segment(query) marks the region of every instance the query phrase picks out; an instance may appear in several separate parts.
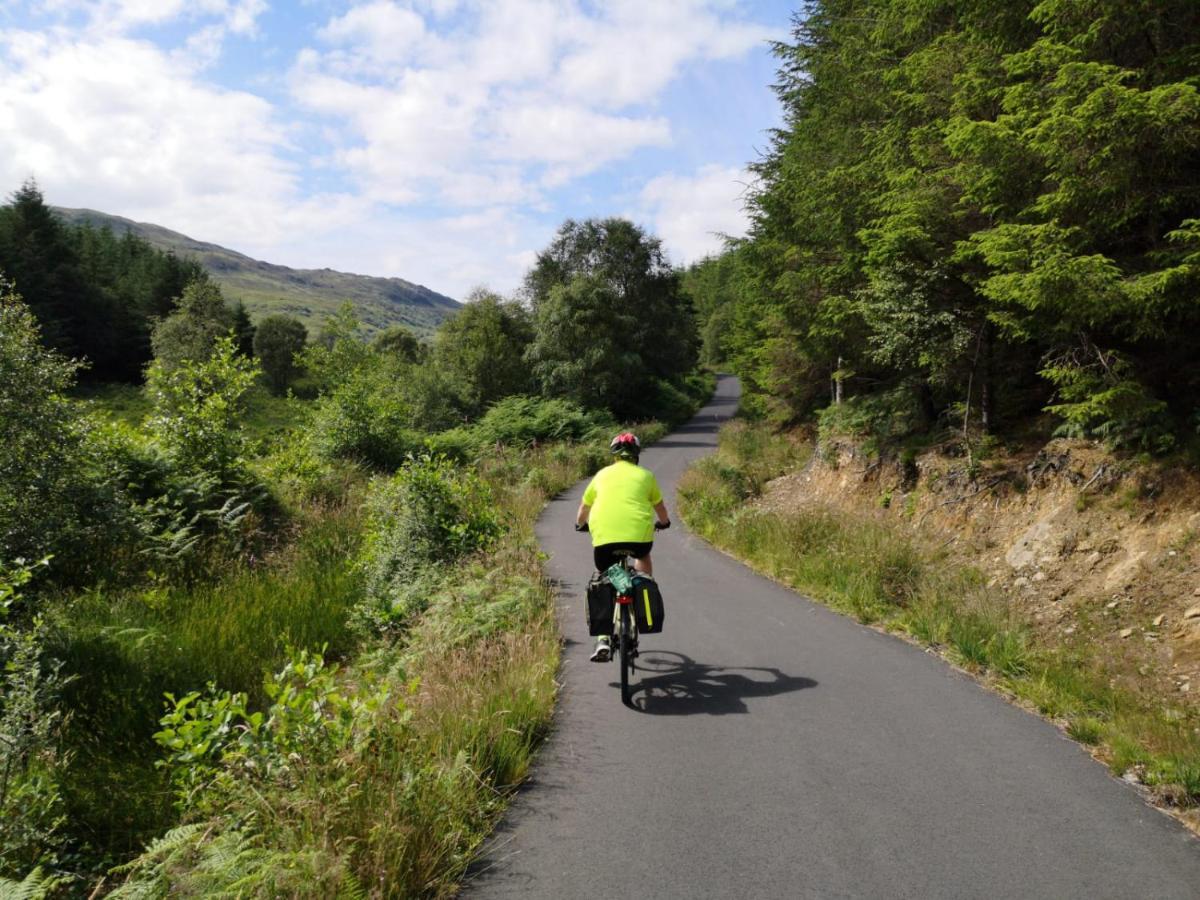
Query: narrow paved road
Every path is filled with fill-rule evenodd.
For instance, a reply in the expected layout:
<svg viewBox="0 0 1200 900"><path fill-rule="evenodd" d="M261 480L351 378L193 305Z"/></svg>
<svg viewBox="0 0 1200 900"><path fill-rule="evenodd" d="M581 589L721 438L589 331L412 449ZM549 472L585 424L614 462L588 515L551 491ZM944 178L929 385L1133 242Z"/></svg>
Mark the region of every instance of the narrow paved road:
<svg viewBox="0 0 1200 900"><path fill-rule="evenodd" d="M640 673L634 710L620 705L617 664L590 664L581 595L590 568L590 547L570 526L583 485L550 504L538 527L554 578L562 582L562 625L566 638L562 698L556 733L465 886L470 897L579 898L603 894L633 898L1155 898L1200 898L1200 842L1139 798L1050 725L1005 703L929 654L830 612L760 577L679 529L660 534L653 555L668 607L665 632L643 640L643 660L653 671ZM736 409L737 382L724 377L713 401L694 421L644 454L642 462L657 473L677 524L674 485L689 462L714 448L716 426Z"/></svg>

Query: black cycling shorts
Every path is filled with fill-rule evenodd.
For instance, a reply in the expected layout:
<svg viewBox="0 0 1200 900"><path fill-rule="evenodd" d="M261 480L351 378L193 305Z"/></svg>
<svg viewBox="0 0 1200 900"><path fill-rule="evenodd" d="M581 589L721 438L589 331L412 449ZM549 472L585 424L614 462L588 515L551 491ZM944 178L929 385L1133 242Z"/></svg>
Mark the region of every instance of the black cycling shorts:
<svg viewBox="0 0 1200 900"><path fill-rule="evenodd" d="M619 561L622 556L631 555L637 559L641 559L650 554L653 542L618 542L594 546L594 560L597 571L603 572Z"/></svg>

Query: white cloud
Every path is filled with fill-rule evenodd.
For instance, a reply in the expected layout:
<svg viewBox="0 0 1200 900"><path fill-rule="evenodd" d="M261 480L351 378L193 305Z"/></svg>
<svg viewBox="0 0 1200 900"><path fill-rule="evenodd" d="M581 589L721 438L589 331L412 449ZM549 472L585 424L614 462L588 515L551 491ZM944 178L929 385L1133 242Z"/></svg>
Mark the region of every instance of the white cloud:
<svg viewBox="0 0 1200 900"><path fill-rule="evenodd" d="M743 197L752 176L743 169L711 165L700 168L694 175L668 174L654 178L645 185L640 195L644 216L650 220L676 263L687 264L721 251L724 236L737 237L745 233L748 222L743 206Z"/></svg>
<svg viewBox="0 0 1200 900"><path fill-rule="evenodd" d="M651 101L690 62L737 57L766 40L769 35L761 26L723 19L711 3L694 0L658 0L648 3L637 0L608 0L601 20L582 23L577 42L563 58L558 70L562 91L613 108Z"/></svg>
<svg viewBox="0 0 1200 900"><path fill-rule="evenodd" d="M345 14L329 21L318 33L319 37L330 45L352 47L354 52L346 58L337 60L339 68L354 71L356 59L361 66L377 67L400 63L429 43L431 39L425 28L424 19L416 12L385 0L380 0L350 9Z"/></svg>
<svg viewBox="0 0 1200 900"><path fill-rule="evenodd" d="M299 169L285 158L291 147L288 132L267 102L251 94L211 87L180 68L170 54L146 42L115 36L66 39L48 34L0 32L0 177L0 183L15 186L28 177L36 176L50 201L97 208L169 226L211 240L235 244L267 241L298 225L324 221L328 202L303 196ZM344 216L348 201L341 200L335 206Z"/></svg>
<svg viewBox="0 0 1200 900"><path fill-rule="evenodd" d="M489 206L496 203L539 202L543 190L562 185L645 148L668 146L672 138L669 120L648 107L689 63L738 56L766 38L766 29L722 15L720 0L657 0L653 3L613 0L589 9L563 0L478 0L464 4L454 20L420 15L429 5L370 0L329 21L319 33L326 46L301 53L292 74L294 97L303 106L349 126L334 158L372 195L397 203L427 200L461 206ZM462 183L468 171L476 189L465 190Z"/></svg>

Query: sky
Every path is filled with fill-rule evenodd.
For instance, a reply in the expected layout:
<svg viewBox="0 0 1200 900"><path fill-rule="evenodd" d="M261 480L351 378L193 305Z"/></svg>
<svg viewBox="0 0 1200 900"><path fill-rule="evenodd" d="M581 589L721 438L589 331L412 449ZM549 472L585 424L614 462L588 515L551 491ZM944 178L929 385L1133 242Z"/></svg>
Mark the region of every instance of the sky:
<svg viewBox="0 0 1200 900"><path fill-rule="evenodd" d="M510 293L565 219L625 215L661 238L671 261L683 266L721 249L721 235L743 233L747 165L758 158L779 118L769 41L787 39L794 0L301 0L0 0L0 191L8 194L33 177L51 205L90 208L173 229L274 263L404 278L460 299L479 286Z"/></svg>

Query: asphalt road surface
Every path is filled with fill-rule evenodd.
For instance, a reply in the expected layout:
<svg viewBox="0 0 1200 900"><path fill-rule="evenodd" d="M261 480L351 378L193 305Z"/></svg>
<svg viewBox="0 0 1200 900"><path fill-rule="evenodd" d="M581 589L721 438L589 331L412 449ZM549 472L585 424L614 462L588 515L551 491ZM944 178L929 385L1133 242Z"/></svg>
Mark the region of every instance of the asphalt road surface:
<svg viewBox="0 0 1200 900"><path fill-rule="evenodd" d="M674 502L674 485L690 461L713 450L717 425L736 410L737 381L723 377L713 400L691 423L644 453L641 463L657 473L675 524L655 542L654 563L667 608L663 634L643 637L632 710L620 704L618 663L590 664L582 594L592 565L589 538L571 530L582 484L550 504L537 529L562 593L561 624L566 642L557 726L528 783L468 876L464 891L469 897L579 898L606 894L626 898L1200 898L1200 843L1047 723L1004 702L932 655L831 612L755 574L684 532Z"/></svg>

